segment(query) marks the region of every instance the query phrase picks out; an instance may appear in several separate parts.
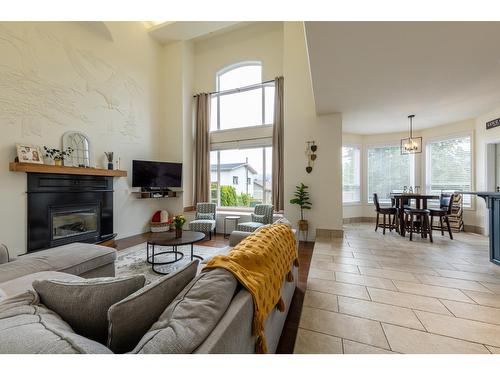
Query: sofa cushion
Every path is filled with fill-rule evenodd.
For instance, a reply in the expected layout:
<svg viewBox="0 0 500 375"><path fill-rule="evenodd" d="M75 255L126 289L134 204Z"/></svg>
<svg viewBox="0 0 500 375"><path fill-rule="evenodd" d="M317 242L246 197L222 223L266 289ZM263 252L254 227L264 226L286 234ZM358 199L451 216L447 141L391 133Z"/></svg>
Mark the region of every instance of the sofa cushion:
<svg viewBox="0 0 500 375"><path fill-rule="evenodd" d="M143 337L132 353L142 353L187 354L193 352L206 338L213 330L229 306L236 290L237 282L233 275L226 270L217 268L200 274L181 292L162 314L159 319Z"/></svg>
<svg viewBox="0 0 500 375"><path fill-rule="evenodd" d="M155 281L111 306L108 311L108 339L107 346L115 353L123 353L131 351L137 345L140 340L157 320L166 308L196 275L199 261L195 260L176 272L161 278Z"/></svg>
<svg viewBox="0 0 500 375"><path fill-rule="evenodd" d="M116 278L100 278L77 281L37 280L33 282L33 287L40 297L41 303L58 314L73 328L76 333L104 344L107 344L108 330L107 312L110 306L123 299L144 286L145 278L142 274L128 277Z"/></svg>
<svg viewBox="0 0 500 375"><path fill-rule="evenodd" d="M0 301L1 301L7 297L7 295L0 287Z"/></svg>
<svg viewBox="0 0 500 375"><path fill-rule="evenodd" d="M15 261L4 264L0 264L0 283L33 273L44 271L58 271L78 275L82 274L94 269L114 262L116 258L116 250L108 247L83 243L74 243L25 255L18 257Z"/></svg>
<svg viewBox="0 0 500 375"><path fill-rule="evenodd" d="M24 292L30 290L34 290L32 286L33 281L38 280L51 280L70 281L74 281L85 280L78 276L73 275L65 273L53 271L43 271L23 276L0 284L0 289L2 289L7 296L13 296Z"/></svg>
<svg viewBox="0 0 500 375"><path fill-rule="evenodd" d="M5 244L0 244L0 264L3 264L9 262L9 254L7 246L3 245Z"/></svg>
<svg viewBox="0 0 500 375"><path fill-rule="evenodd" d="M10 298L0 303L0 354L36 354L40 353L47 354L63 353L72 354L86 353L99 354L113 353L103 345L76 334L69 325L56 314L40 304L37 294L31 290Z"/></svg>

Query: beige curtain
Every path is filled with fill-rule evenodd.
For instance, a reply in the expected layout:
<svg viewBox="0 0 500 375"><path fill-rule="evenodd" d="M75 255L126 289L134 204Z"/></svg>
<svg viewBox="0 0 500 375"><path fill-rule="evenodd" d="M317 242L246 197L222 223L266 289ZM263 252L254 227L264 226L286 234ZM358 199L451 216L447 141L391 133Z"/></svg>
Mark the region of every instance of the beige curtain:
<svg viewBox="0 0 500 375"><path fill-rule="evenodd" d="M274 119L273 127L272 156L272 201L275 211L284 211L284 128L284 77L277 77L275 81Z"/></svg>
<svg viewBox="0 0 500 375"><path fill-rule="evenodd" d="M210 94L203 93L196 95L196 120L195 143L195 171L194 204L205 202L210 202L210 145L209 141L210 117Z"/></svg>

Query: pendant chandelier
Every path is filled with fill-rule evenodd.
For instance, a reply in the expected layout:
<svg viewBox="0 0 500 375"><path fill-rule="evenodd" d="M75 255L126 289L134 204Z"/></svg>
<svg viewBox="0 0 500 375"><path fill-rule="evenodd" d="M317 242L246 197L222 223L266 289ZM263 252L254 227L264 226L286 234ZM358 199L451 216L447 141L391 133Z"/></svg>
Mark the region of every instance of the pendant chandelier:
<svg viewBox="0 0 500 375"><path fill-rule="evenodd" d="M409 115L409 137L401 139L401 155L410 154L422 153L422 137L413 137L413 119L416 115Z"/></svg>

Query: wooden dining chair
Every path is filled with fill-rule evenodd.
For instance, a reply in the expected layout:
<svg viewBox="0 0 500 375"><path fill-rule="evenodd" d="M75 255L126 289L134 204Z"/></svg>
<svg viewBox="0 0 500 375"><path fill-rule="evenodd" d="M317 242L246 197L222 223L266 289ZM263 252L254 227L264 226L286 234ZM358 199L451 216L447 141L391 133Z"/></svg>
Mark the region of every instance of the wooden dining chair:
<svg viewBox="0 0 500 375"><path fill-rule="evenodd" d="M432 229L439 230L441 231L441 235L444 236L444 230L443 221L445 221L447 226L448 233L451 240L453 240L453 237L449 220L449 216L452 212L454 194L441 194L440 201L440 208L430 209L430 220ZM433 227L433 221L434 217L439 217L439 227Z"/></svg>
<svg viewBox="0 0 500 375"><path fill-rule="evenodd" d="M383 228L383 234L385 235L386 228L392 232L392 229L396 229L396 221L397 209L394 207L384 207L380 205L377 193L373 193L373 202L374 202L377 214L375 232L379 227ZM383 217L383 223L379 223L379 217L382 213ZM388 222L385 220L388 215ZM392 214L392 219L391 217Z"/></svg>

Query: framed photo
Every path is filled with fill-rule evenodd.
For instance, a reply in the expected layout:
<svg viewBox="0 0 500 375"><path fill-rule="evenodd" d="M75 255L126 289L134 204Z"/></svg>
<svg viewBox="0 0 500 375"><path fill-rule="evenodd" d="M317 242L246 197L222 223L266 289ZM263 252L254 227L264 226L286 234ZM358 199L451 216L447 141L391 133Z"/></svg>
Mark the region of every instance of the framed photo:
<svg viewBox="0 0 500 375"><path fill-rule="evenodd" d="M38 146L34 145L16 144L17 154L20 163L27 163L44 164L43 154L41 148Z"/></svg>

